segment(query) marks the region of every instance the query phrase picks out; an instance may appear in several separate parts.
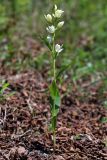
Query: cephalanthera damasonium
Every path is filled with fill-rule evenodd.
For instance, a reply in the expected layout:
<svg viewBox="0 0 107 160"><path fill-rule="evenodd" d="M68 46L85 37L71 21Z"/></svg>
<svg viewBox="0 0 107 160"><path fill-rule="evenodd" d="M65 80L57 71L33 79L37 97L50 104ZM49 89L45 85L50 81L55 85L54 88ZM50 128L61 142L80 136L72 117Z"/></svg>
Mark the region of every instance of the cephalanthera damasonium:
<svg viewBox="0 0 107 160"><path fill-rule="evenodd" d="M51 119L50 128L53 134L53 140L54 148L55 150L56 138L56 131L57 117L59 112L59 108L61 103L61 99L57 83L58 78L58 74L56 66L56 62L57 58L61 53L63 50L63 45L57 44L55 43L56 39L56 37L57 31L58 31L63 27L64 23L64 21L61 21L62 16L64 12L63 10L58 9L57 5L55 5L53 10L51 14L44 15L47 22L48 26L47 25L46 30L48 34L46 38L44 38L44 41L47 46L49 49L51 53L52 61L52 74L53 72L52 82L50 86L49 85L50 99L50 103Z"/></svg>

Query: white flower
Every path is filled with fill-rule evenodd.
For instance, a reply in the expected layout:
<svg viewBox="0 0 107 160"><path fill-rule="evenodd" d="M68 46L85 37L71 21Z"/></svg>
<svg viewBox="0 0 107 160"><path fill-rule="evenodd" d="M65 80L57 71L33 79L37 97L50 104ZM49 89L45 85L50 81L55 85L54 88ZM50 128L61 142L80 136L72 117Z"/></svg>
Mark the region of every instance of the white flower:
<svg viewBox="0 0 107 160"><path fill-rule="evenodd" d="M54 33L56 29L55 30L55 26L52 25L52 26L47 27L46 30L50 33Z"/></svg>
<svg viewBox="0 0 107 160"><path fill-rule="evenodd" d="M45 15L45 17L48 22L52 22L52 16L50 14L46 14L48 15Z"/></svg>
<svg viewBox="0 0 107 160"><path fill-rule="evenodd" d="M59 53L63 50L62 46L61 46L58 44L55 45L55 50L58 54Z"/></svg>
<svg viewBox="0 0 107 160"><path fill-rule="evenodd" d="M47 37L47 40L50 44L52 42L52 38L49 34Z"/></svg>
<svg viewBox="0 0 107 160"><path fill-rule="evenodd" d="M57 26L59 28L60 28L64 25L64 21L60 22L59 22Z"/></svg>
<svg viewBox="0 0 107 160"><path fill-rule="evenodd" d="M59 18L61 17L64 11L60 10L56 10L55 13L56 14L53 14L54 17Z"/></svg>
<svg viewBox="0 0 107 160"><path fill-rule="evenodd" d="M57 9L57 5L55 3L55 12Z"/></svg>

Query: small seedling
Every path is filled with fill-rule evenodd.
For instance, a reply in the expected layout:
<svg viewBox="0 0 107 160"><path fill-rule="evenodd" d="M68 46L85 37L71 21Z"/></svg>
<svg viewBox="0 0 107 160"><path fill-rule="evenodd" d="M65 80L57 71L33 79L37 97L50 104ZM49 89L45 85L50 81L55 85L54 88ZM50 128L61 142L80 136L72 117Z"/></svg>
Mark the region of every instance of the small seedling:
<svg viewBox="0 0 107 160"><path fill-rule="evenodd" d="M57 117L59 112L59 108L61 103L61 99L59 91L57 82L59 78L59 77L64 70L64 69L59 70L61 71L57 71L56 64L57 59L59 55L60 55L63 50L63 45L57 44L56 43L56 38L57 32L61 29L64 24L64 21L60 21L60 20L62 16L64 11L61 10L57 8L57 5L55 5L51 14L44 15L48 25L46 29L47 33L48 31L48 36L46 38L42 38L49 49L50 51L52 62L52 71L53 75L52 78L52 82L50 86L49 85L50 99L50 105L51 117L51 121L50 128L53 134L53 142L54 148L55 150L56 140L56 133Z"/></svg>
<svg viewBox="0 0 107 160"><path fill-rule="evenodd" d="M102 117L100 121L103 123L107 123L107 117ZM107 101L103 101L105 102L103 104L105 109L107 109Z"/></svg>
<svg viewBox="0 0 107 160"><path fill-rule="evenodd" d="M6 94L5 92L8 88L9 87L9 83L4 81L5 80L3 80L0 86L0 101L2 101L6 99L8 97L14 94L15 93Z"/></svg>
<svg viewBox="0 0 107 160"><path fill-rule="evenodd" d="M103 101L105 102L103 104L106 109L107 109L107 101Z"/></svg>
<svg viewBox="0 0 107 160"><path fill-rule="evenodd" d="M107 117L102 117L101 120L102 123L107 123Z"/></svg>

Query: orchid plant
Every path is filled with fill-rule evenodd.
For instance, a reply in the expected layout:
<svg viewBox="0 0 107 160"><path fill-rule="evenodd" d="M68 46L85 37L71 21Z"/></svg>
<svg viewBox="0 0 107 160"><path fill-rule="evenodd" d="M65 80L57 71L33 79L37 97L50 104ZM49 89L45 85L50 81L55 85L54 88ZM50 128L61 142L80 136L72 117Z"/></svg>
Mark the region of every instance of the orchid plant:
<svg viewBox="0 0 107 160"><path fill-rule="evenodd" d="M49 49L51 53L52 61L52 70L53 76L51 85L49 86L50 98L50 104L51 118L51 122L50 127L53 134L53 141L54 147L55 149L56 139L56 131L57 117L59 112L59 108L61 103L61 99L57 83L58 77L60 74L57 70L56 66L56 62L57 58L59 55L63 50L63 45L57 44L55 43L56 39L57 30L58 32L62 27L64 25L64 21L60 21L61 18L64 12L65 11L61 11L63 10L58 9L57 5L55 5L53 11L53 13L45 15L45 18L47 22L48 26L46 28L47 33L48 33L47 37L43 39L45 43Z"/></svg>

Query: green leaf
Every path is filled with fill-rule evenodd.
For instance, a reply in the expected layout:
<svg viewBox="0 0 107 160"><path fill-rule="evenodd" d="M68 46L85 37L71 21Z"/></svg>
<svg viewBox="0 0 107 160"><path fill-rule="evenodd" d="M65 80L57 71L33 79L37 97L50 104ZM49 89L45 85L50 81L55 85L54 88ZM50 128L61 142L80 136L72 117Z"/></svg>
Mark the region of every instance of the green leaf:
<svg viewBox="0 0 107 160"><path fill-rule="evenodd" d="M59 78L62 74L62 73L68 69L72 64L73 63L69 63L69 64L62 66L60 70L57 74L56 79L60 79Z"/></svg>
<svg viewBox="0 0 107 160"><path fill-rule="evenodd" d="M107 108L107 101L104 101L104 107Z"/></svg>
<svg viewBox="0 0 107 160"><path fill-rule="evenodd" d="M4 81L0 90L0 94L4 94L2 93L8 88L9 84L10 83L6 83Z"/></svg>
<svg viewBox="0 0 107 160"><path fill-rule="evenodd" d="M107 117L103 117L101 120L102 123L107 123Z"/></svg>
<svg viewBox="0 0 107 160"><path fill-rule="evenodd" d="M50 132L51 131L55 131L56 126L57 122L57 118L56 117L52 117L51 119L51 123L49 127Z"/></svg>
<svg viewBox="0 0 107 160"><path fill-rule="evenodd" d="M52 48L50 44L45 37L40 37L40 38L49 49L51 52L52 50Z"/></svg>
<svg viewBox="0 0 107 160"><path fill-rule="evenodd" d="M53 81L52 84L51 84L49 89L50 93L50 103L51 115L52 117L50 118L55 119L53 118L57 117L59 111L60 103L61 105L61 100L58 88L55 81Z"/></svg>
<svg viewBox="0 0 107 160"><path fill-rule="evenodd" d="M49 90L50 92L51 102L55 104L56 106L60 106L61 101L60 96L60 94L57 86L55 81L54 80L50 86ZM52 105L53 105L53 104L52 103Z"/></svg>
<svg viewBox="0 0 107 160"><path fill-rule="evenodd" d="M52 118L57 116L59 111L59 106L55 104L55 102L52 98L51 96L50 98L50 105Z"/></svg>
<svg viewBox="0 0 107 160"><path fill-rule="evenodd" d="M10 83L4 83L2 87L2 89L3 91L8 88L9 84Z"/></svg>

